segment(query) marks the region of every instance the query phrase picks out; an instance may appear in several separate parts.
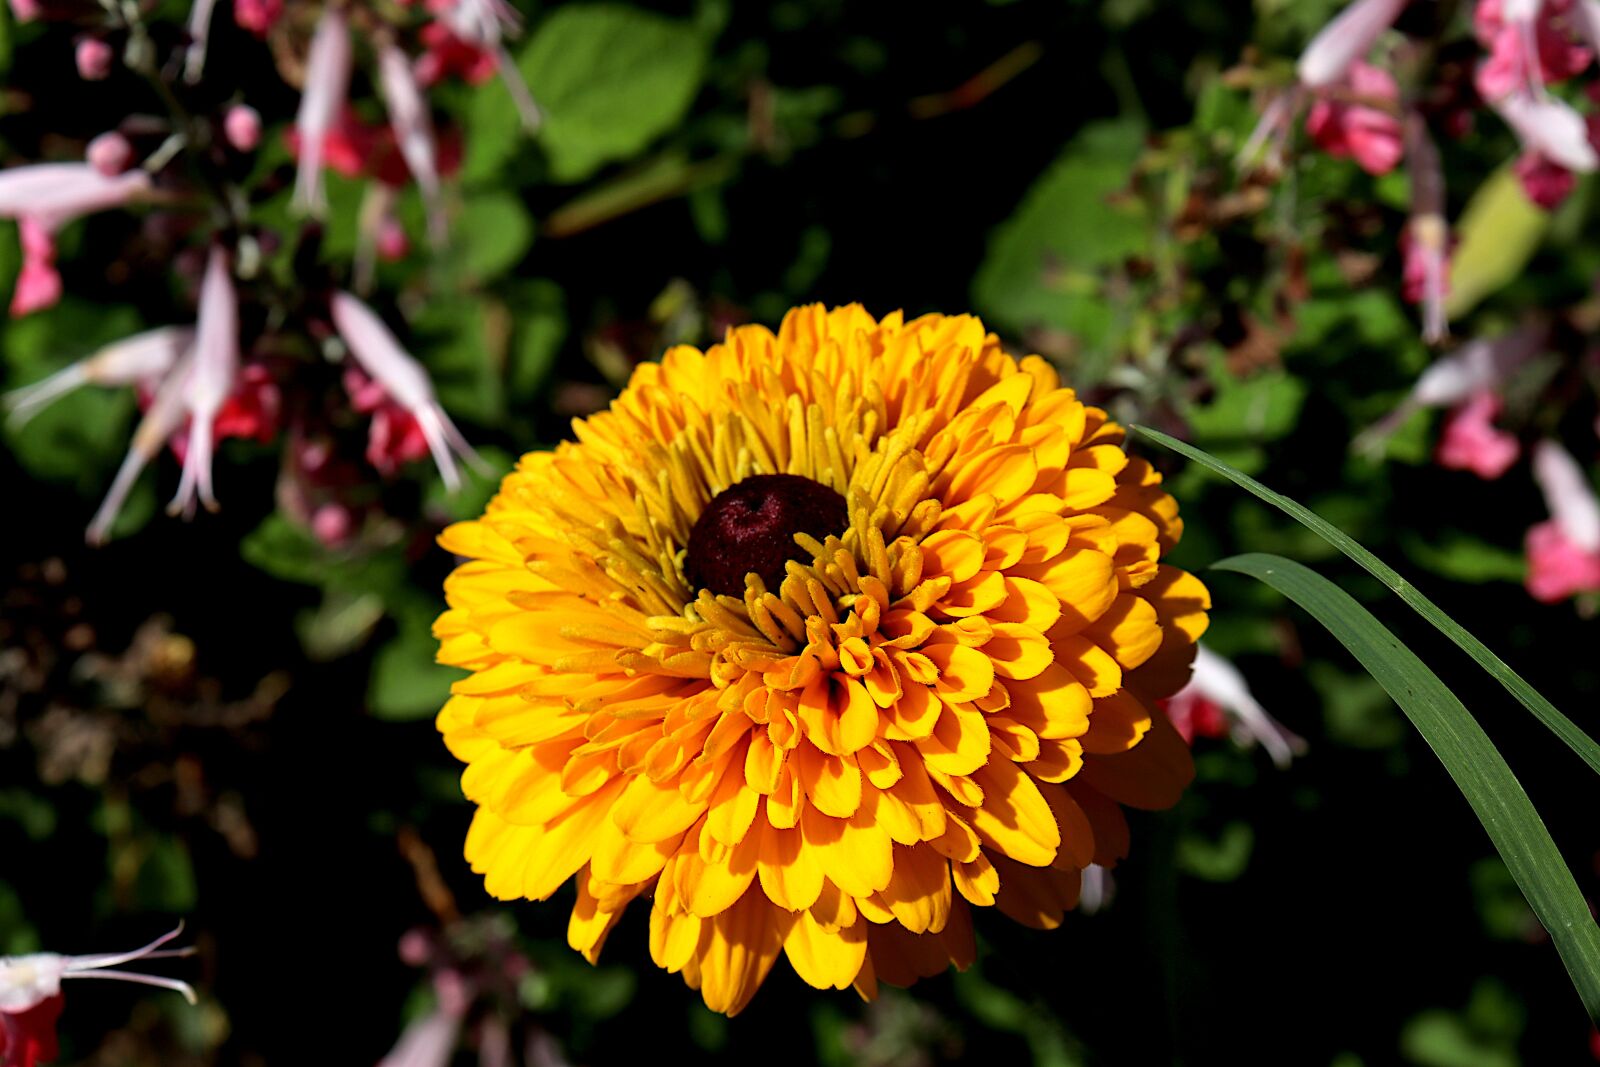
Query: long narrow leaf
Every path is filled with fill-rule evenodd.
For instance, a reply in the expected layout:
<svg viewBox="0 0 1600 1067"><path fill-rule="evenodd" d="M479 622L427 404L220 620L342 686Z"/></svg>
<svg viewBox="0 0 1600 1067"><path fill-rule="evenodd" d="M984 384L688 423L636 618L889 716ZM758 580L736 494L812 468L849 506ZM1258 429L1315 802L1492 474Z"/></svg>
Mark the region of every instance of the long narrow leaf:
<svg viewBox="0 0 1600 1067"><path fill-rule="evenodd" d="M1302 523L1368 571L1477 662L1596 772L1600 774L1600 744L1564 715L1509 666L1400 575L1344 533L1303 506L1206 453L1168 435L1143 426L1133 426L1134 431L1173 450L1223 476Z"/></svg>
<svg viewBox="0 0 1600 1067"><path fill-rule="evenodd" d="M1584 898L1544 824L1513 772L1475 719L1441 680L1366 609L1327 579L1290 559L1264 554L1247 554L1220 561L1213 568L1254 576L1294 601L1331 632L1394 699L1436 754L1474 810L1538 918L1548 930L1590 1016L1600 1021L1600 932Z"/></svg>

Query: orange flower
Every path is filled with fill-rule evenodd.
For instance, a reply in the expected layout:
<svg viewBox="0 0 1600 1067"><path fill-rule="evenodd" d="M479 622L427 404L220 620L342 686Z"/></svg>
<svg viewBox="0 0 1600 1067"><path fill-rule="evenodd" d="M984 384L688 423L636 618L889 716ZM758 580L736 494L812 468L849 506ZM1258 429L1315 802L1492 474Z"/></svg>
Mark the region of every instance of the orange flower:
<svg viewBox="0 0 1600 1067"><path fill-rule="evenodd" d="M746 1006L781 951L807 983L874 995L879 980L900 986L973 960L972 907L994 906L1017 921L1051 929L1076 902L1082 867L1123 857L1129 834L1121 809L1171 806L1193 775L1187 747L1151 703L1184 685L1210 601L1198 580L1159 561L1182 533L1175 504L1148 463L1123 453L1123 431L1076 397L1041 358L1013 359L974 317L873 318L858 306L793 310L777 333L741 326L705 352L682 346L640 369L609 411L575 423L577 442L525 456L480 519L448 528L440 543L465 560L445 584L450 608L436 623L443 662L471 670L438 717L447 745L467 765L462 788L478 806L465 854L495 897L544 899L576 879L569 943L592 961L630 900L649 897L651 955L729 1015Z"/></svg>

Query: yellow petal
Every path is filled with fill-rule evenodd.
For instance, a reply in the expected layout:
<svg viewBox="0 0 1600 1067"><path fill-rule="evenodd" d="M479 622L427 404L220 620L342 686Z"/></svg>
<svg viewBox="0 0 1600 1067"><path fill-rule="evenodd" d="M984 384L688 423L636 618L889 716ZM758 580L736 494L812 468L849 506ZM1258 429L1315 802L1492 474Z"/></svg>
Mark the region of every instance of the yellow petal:
<svg viewBox="0 0 1600 1067"><path fill-rule="evenodd" d="M992 762L970 776L984 792L984 804L973 809L968 817L971 827L987 845L1021 863L1036 867L1048 866L1054 859L1061 840L1055 818L1034 781L1015 764L1004 759Z"/></svg>
<svg viewBox="0 0 1600 1067"><path fill-rule="evenodd" d="M820 989L845 989L855 981L865 959L867 948L866 924L859 921L852 926L830 930L823 927L807 912L802 912L795 920L784 943L785 954L799 977L813 987Z"/></svg>

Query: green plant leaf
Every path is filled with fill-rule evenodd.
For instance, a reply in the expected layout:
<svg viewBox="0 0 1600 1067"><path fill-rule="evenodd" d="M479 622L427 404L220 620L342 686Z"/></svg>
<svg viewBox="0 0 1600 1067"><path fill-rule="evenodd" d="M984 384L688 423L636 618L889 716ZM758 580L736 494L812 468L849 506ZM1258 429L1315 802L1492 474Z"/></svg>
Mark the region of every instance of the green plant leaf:
<svg viewBox="0 0 1600 1067"><path fill-rule="evenodd" d="M519 66L547 117L538 137L549 159L552 178L562 182L582 181L605 163L632 158L681 120L699 87L706 62L707 43L693 25L621 5L587 4L561 7L542 22L519 58Z"/></svg>
<svg viewBox="0 0 1600 1067"><path fill-rule="evenodd" d="M1549 932L1591 1018L1600 1019L1600 931L1579 888L1523 788L1485 732L1460 701L1426 665L1358 602L1323 576L1289 559L1261 554L1247 554L1220 561L1213 568L1258 578L1306 610L1345 646L1390 695L1432 748L1479 818L1533 910Z"/></svg>
<svg viewBox="0 0 1600 1067"><path fill-rule="evenodd" d="M1142 426L1133 426L1132 430L1223 476L1306 526L1369 572L1478 663L1595 771L1600 774L1600 745L1564 715L1510 667L1468 631L1453 620L1408 581L1343 532L1303 506L1198 449L1161 432Z"/></svg>
<svg viewBox="0 0 1600 1067"><path fill-rule="evenodd" d="M1461 318L1477 304L1521 275L1548 231L1552 216L1532 203L1525 194L1509 162L1484 181L1469 202L1456 228L1460 241L1451 258L1449 295L1446 300L1446 313L1452 321Z"/></svg>

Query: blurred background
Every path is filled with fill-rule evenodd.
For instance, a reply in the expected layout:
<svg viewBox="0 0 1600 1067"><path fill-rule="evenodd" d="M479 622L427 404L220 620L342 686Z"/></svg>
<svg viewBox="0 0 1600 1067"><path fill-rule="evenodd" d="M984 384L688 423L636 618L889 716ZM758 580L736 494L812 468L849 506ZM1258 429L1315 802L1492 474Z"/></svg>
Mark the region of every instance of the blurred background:
<svg viewBox="0 0 1600 1067"><path fill-rule="evenodd" d="M556 442L669 343L712 344L730 323L775 322L793 304L862 302L873 314L976 311L1010 346L1054 359L1068 382L1115 413L1183 436L1312 507L1397 567L1593 734L1600 688L1595 591L1541 603L1525 587L1524 535L1547 511L1525 460L1492 479L1436 461L1442 414L1405 410L1374 448L1351 442L1399 406L1435 355L1538 319L1539 349L1502 393L1506 434L1561 440L1589 471L1596 456L1592 301L1600 264L1590 177L1548 212L1505 183L1515 135L1472 100L1470 4L1413 2L1385 46L1440 142L1448 201L1472 275L1444 346L1426 345L1402 275L1415 172L1374 173L1290 128L1254 170L1235 161L1297 53L1342 5L1332 0L1026 0L896 5L837 0L518 4L526 25L504 45L545 115L530 136L504 83L476 67L423 79L439 146L449 244L430 250L416 183L380 174L384 113L367 47L391 29L412 52L455 64L421 4L348 4L358 40L348 122L375 137L330 154L325 223L293 214L294 125L318 3L219 5L200 84L121 61L140 32L161 57L184 44L188 3L139 4L137 32L91 3L17 4L0 27L0 151L6 166L81 158L91 138L118 129L145 155L186 122L196 160L157 175L158 201L89 216L55 235L63 296L0 325L0 385L15 389L140 329L191 321L208 232L261 258L240 288L242 345L275 389L266 414L218 451L219 511L186 523L163 514L180 462L158 455L99 549L83 538L141 414L139 389L82 389L6 432L0 462L0 953L105 951L140 944L184 918L199 958L166 970L196 980L202 1003L95 982L69 990L60 1062L107 1065L373 1064L465 981L472 1000L454 1063L604 1064L664 1054L710 1063L786 1062L901 1067L976 1061L1072 1065L1254 1063L1500 1067L1591 1062L1591 1028L1553 950L1446 773L1383 693L1329 637L1266 588L1204 568L1239 550L1279 552L1317 566L1367 603L1463 694L1524 781L1587 894L1600 896L1600 825L1579 764L1469 662L1330 548L1252 498L1149 447L1188 523L1175 563L1203 574L1216 599L1208 641L1306 748L1283 767L1212 713L1194 728L1198 781L1176 811L1135 817L1133 858L1112 874L1099 908L1046 935L980 916L978 965L866 1003L805 987L781 961L747 1012L727 1021L648 959L645 911L632 910L593 969L564 944L571 887L546 904L495 904L459 855L472 810L432 722L453 674L433 664L430 628L452 560L432 540L445 523L477 514L516 454ZM357 290L428 370L443 405L493 468L451 495L421 451L388 450L335 364L322 305L335 287ZM202 154L191 131L242 103L260 116L259 147ZM29 256L8 224L0 235L0 282L8 293ZM81 76L83 40L106 40L119 57L104 79Z"/></svg>

